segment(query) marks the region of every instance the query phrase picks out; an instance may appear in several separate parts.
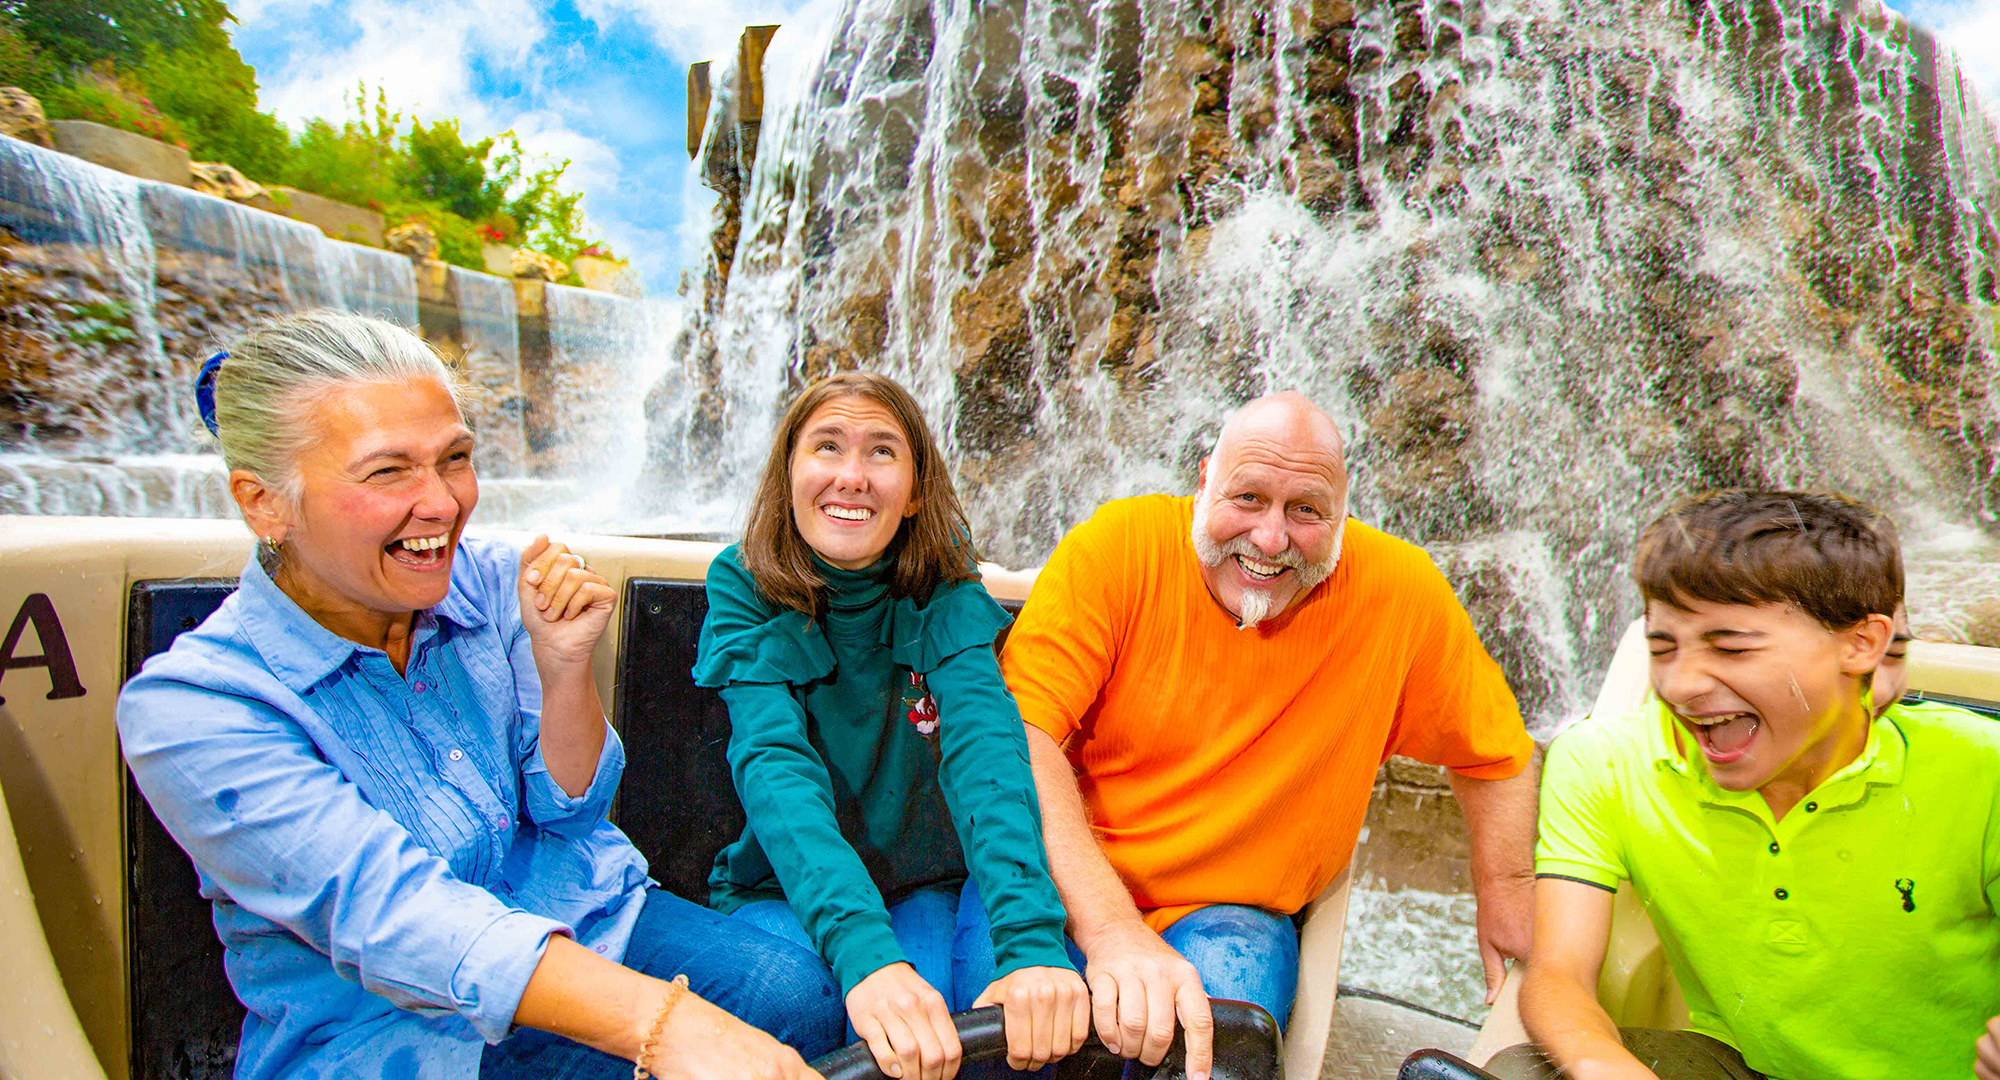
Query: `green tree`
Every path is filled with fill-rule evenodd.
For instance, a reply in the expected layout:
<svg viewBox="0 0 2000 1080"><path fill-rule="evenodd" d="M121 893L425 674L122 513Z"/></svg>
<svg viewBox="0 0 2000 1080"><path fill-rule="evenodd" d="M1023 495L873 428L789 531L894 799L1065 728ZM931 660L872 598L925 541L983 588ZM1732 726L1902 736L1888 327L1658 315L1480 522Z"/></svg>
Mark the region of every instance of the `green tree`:
<svg viewBox="0 0 2000 1080"><path fill-rule="evenodd" d="M35 44L24 35L11 19L0 17L0 84L19 87L38 95L54 81L55 68L43 57Z"/></svg>
<svg viewBox="0 0 2000 1080"><path fill-rule="evenodd" d="M280 181L336 200L383 210L408 198L399 182L404 155L403 114L389 107L385 93L378 89L371 103L366 86L358 83L356 93L347 99L353 114L339 127L324 119L310 120L299 134Z"/></svg>
<svg viewBox="0 0 2000 1080"><path fill-rule="evenodd" d="M507 178L489 170L488 161L496 141L491 137L469 145L462 140L458 120L440 120L426 127L421 121L413 122L406 140L407 151L402 179L412 194L442 203L449 211L476 223L500 211L506 195Z"/></svg>
<svg viewBox="0 0 2000 1080"><path fill-rule="evenodd" d="M468 143L457 120L415 121L389 106L385 93L358 84L345 119L311 119L295 134L257 107L257 75L235 49L225 28L233 19L224 0L0 0L0 83L20 86L39 96L51 119L87 119L186 146L197 159L227 162L259 181L286 185L382 212L393 222L421 220L439 235L441 256L455 264L479 268L485 241L517 243L567 261L602 244L588 234L579 194L561 184L570 162L532 159L511 131Z"/></svg>
<svg viewBox="0 0 2000 1080"><path fill-rule="evenodd" d="M156 108L176 120L195 160L228 162L255 179L274 180L285 172L291 149L290 132L271 115L258 110L256 73L232 47L217 51L191 46L173 50L150 47L134 75Z"/></svg>
<svg viewBox="0 0 2000 1080"><path fill-rule="evenodd" d="M111 59L118 67L129 69L143 62L149 46L170 50L193 47L212 52L230 48L223 22L231 20L224 0L0 0L0 11L40 53L45 60L59 68L88 65L102 59Z"/></svg>
<svg viewBox="0 0 2000 1080"><path fill-rule="evenodd" d="M511 132L503 136L504 151L496 161L496 170L512 194L501 210L519 224L522 244L568 262L587 249L604 247L602 241L587 233L581 192L564 190L561 182L572 161L567 160L533 163Z"/></svg>

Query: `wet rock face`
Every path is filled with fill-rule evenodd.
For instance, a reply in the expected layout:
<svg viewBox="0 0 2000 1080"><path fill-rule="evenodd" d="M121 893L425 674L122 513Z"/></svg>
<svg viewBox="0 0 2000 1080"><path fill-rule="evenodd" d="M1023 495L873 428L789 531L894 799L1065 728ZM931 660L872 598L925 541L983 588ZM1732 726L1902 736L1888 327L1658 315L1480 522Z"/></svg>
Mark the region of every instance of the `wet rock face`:
<svg viewBox="0 0 2000 1080"><path fill-rule="evenodd" d="M1075 5L1035 0L970 8L852 0L797 102L766 100L758 122L711 134L701 175L722 197L676 376L696 386L653 413L656 473L681 478L700 461L706 499L747 492L777 409L810 377L858 365L889 371L916 390L944 437L981 546L999 561L1030 566L1105 498L1187 489L1222 417L1252 395L1296 387L1325 405L1347 437L1355 514L1426 546L1445 568L1538 724L1567 720L1638 604L1627 579L1632 538L1670 499L1691 489L1747 483L1832 488L1875 501L1906 522L1911 547L1985 535L2000 503L2000 412L1994 402L2000 153L1982 113L1941 107L1925 78L1953 76L1948 55L1916 62L1908 29L1795 2L1538 0L1516 5L1382 0Z"/></svg>
<svg viewBox="0 0 2000 1080"><path fill-rule="evenodd" d="M190 384L200 361L228 337L255 322L286 310L278 284L241 271L232 260L181 253L162 254L152 285L156 301L150 313L137 309L104 252L74 245L31 245L0 232L0 447L28 447L58 455L197 451L212 446L181 389Z"/></svg>

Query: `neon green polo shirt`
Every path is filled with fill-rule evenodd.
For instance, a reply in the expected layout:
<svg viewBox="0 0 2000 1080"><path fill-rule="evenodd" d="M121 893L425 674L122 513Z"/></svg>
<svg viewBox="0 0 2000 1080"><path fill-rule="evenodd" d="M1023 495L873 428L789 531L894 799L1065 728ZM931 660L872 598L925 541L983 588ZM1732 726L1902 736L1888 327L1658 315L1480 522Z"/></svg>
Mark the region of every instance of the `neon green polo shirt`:
<svg viewBox="0 0 2000 1080"><path fill-rule="evenodd" d="M1779 822L1756 791L1727 792L1714 783L1698 750L1656 701L1634 717L1580 721L1553 743L1544 772L1537 871L1613 890L1628 879L1649 911L1691 1013L1690 1028L1734 1046L1753 1069L1780 1080L1970 1078L1976 1043L1988 1019L2000 1014L2000 749L2000 725L1950 705L1895 705L1874 723L1862 756L1814 790Z"/></svg>

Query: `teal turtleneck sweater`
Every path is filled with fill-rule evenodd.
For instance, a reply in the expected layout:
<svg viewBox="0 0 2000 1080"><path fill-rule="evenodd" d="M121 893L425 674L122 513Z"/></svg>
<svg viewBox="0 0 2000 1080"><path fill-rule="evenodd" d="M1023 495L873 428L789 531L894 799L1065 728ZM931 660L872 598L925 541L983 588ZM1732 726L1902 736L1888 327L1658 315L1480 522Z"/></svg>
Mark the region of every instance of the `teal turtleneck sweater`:
<svg viewBox="0 0 2000 1080"><path fill-rule="evenodd" d="M757 900L787 899L846 991L884 965L907 960L893 935L886 905L924 886L960 884L971 869L992 925L999 976L1026 966L1071 966L1063 943L1064 914L1048 869L1022 723L990 647L1009 618L978 581L946 583L924 602L889 597L889 562L852 572L815 560L827 584L827 615L817 621L764 599L733 545L714 559L707 578L708 608L694 673L697 684L719 689L733 723L728 759L749 822L742 838L719 853L710 877L712 904L725 913ZM915 720L926 719L911 674L923 677L938 710L930 735Z"/></svg>

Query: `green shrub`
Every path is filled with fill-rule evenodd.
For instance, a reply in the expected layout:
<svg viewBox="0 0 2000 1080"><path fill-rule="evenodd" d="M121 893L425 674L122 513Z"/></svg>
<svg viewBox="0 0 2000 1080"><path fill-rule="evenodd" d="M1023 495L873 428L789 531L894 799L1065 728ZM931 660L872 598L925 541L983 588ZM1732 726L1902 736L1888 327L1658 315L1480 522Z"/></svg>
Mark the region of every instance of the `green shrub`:
<svg viewBox="0 0 2000 1080"><path fill-rule="evenodd" d="M71 82L54 84L46 89L40 99L48 119L86 120L142 135L186 148L185 132L173 118L161 112L128 77L116 74L107 61L100 61L94 68L73 77Z"/></svg>
<svg viewBox="0 0 2000 1080"><path fill-rule="evenodd" d="M344 202L382 210L393 203L411 201L410 194L400 182L404 157L403 114L389 107L384 93L378 90L371 102L364 84L348 100L353 113L339 128L323 118L309 121L297 137L281 181L292 186Z"/></svg>
<svg viewBox="0 0 2000 1080"><path fill-rule="evenodd" d="M231 48L218 52L191 47L174 50L152 48L132 75L160 111L173 119L183 131L189 149L195 160L227 162L254 179L269 180L284 172L291 150L290 134L276 118L257 109L257 84L254 70Z"/></svg>
<svg viewBox="0 0 2000 1080"><path fill-rule="evenodd" d="M0 85L15 86L39 97L54 82L55 68L42 55L34 43L23 35L11 19L0 18Z"/></svg>

